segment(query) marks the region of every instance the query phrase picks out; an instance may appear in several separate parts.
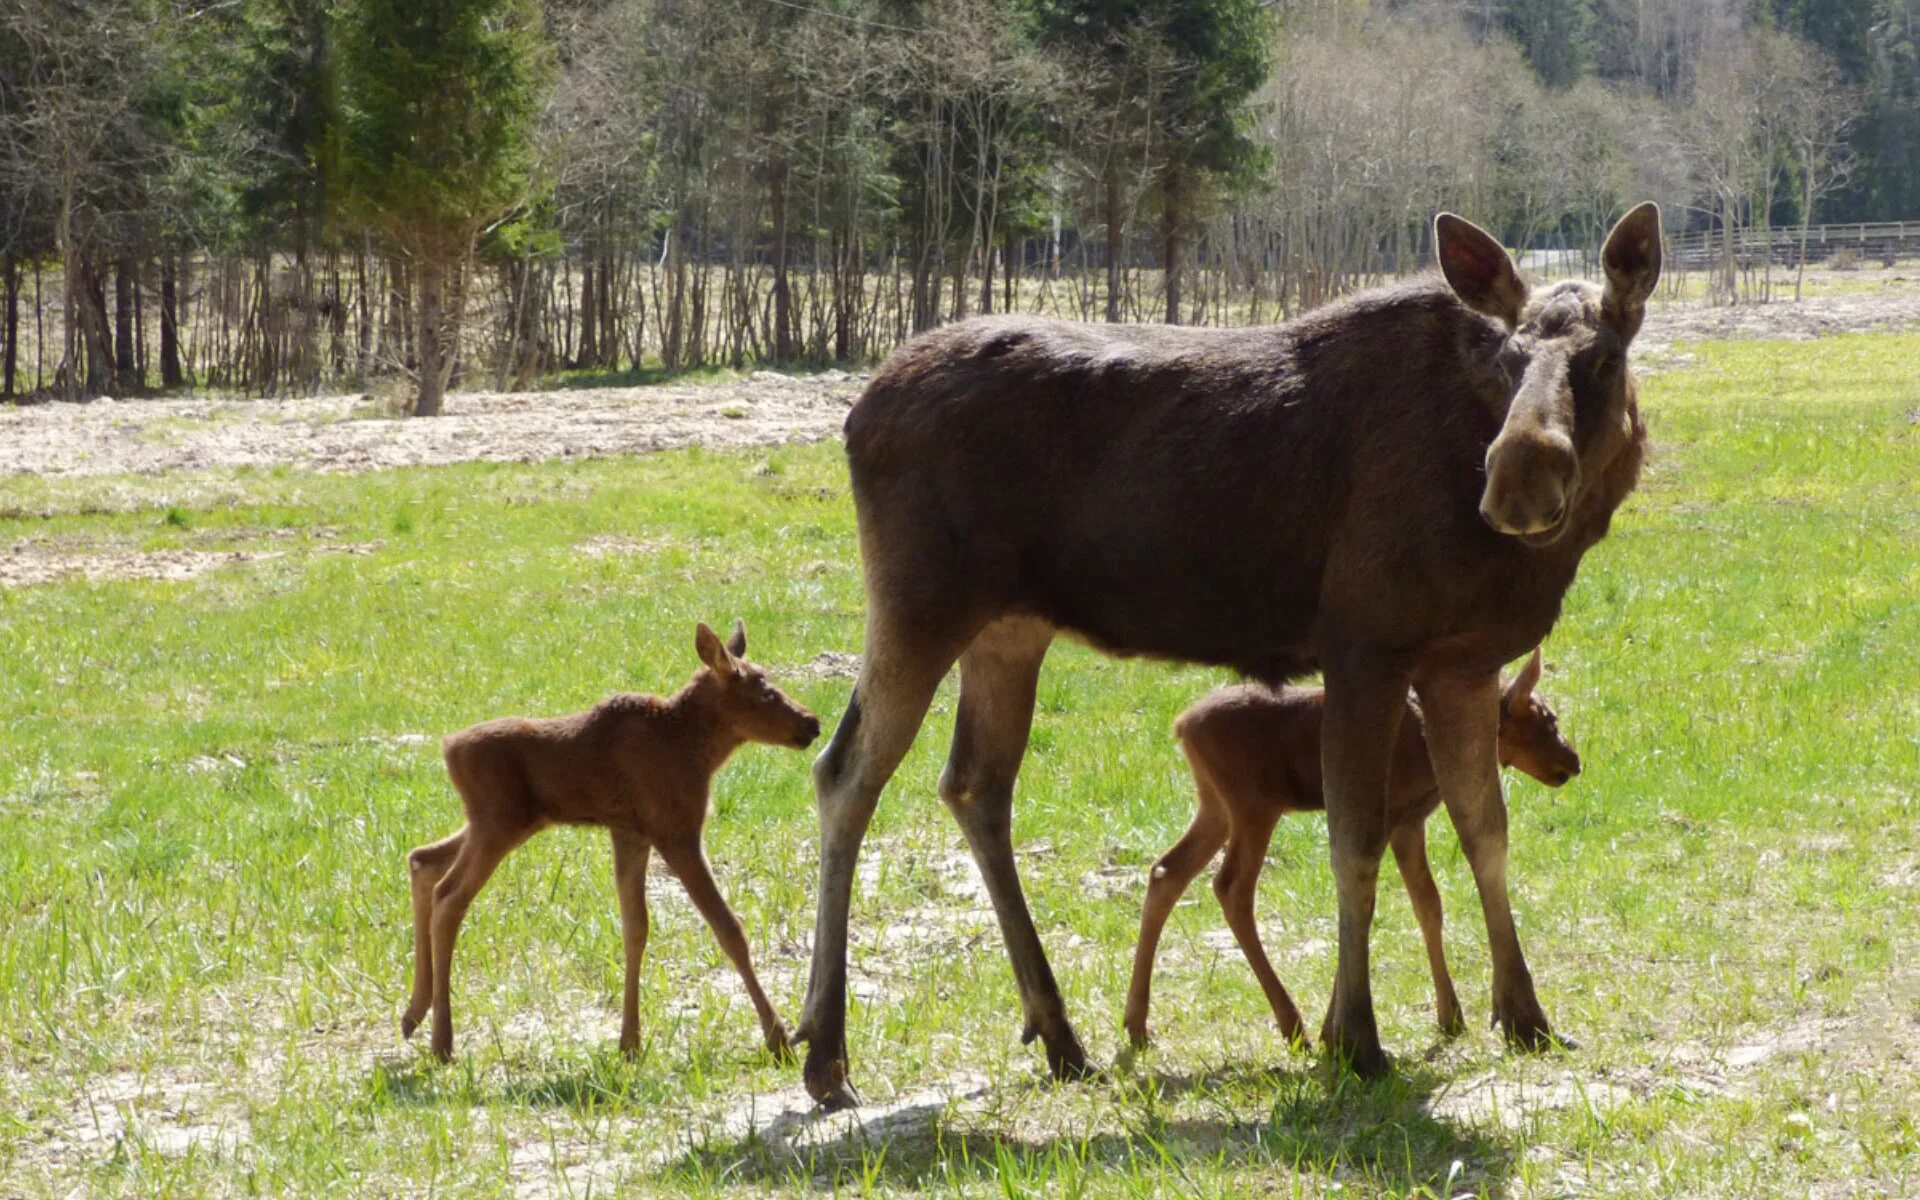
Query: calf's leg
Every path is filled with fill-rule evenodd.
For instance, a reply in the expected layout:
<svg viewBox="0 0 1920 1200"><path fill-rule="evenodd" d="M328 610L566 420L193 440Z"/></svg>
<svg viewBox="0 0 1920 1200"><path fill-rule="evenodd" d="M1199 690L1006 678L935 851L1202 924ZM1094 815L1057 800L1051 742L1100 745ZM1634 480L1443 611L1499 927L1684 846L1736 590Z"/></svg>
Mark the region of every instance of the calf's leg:
<svg viewBox="0 0 1920 1200"><path fill-rule="evenodd" d="M434 904L433 898L435 886L446 873L464 842L468 831L464 829L441 841L417 848L408 855L409 880L413 920L414 950L412 991L409 1004L401 1019L402 1038L410 1038L425 1018L431 1005L433 989L433 958L431 946L431 927Z"/></svg>
<svg viewBox="0 0 1920 1200"><path fill-rule="evenodd" d="M1214 889L1230 929L1267 998L1281 1033L1290 1043L1305 1040L1304 1024L1297 1008L1275 972L1260 940L1255 911L1258 880L1279 814L1278 809L1255 809L1244 806L1235 809L1235 823L1222 865L1214 881Z"/></svg>
<svg viewBox="0 0 1920 1200"><path fill-rule="evenodd" d="M646 876L651 844L644 838L617 830L612 832L616 889L619 900L624 948L624 979L619 1047L623 1054L635 1055L639 1047L638 999L638 978L649 935L649 918L646 895Z"/></svg>
<svg viewBox="0 0 1920 1200"><path fill-rule="evenodd" d="M1367 655L1329 656L1325 665L1326 703L1322 742L1323 775L1331 857L1338 898L1338 957L1334 987L1322 1033L1323 1044L1361 1076L1384 1075L1389 1063L1380 1046L1370 991L1369 944L1380 859L1386 846L1386 796L1391 752L1405 708L1407 674Z"/></svg>
<svg viewBox="0 0 1920 1200"><path fill-rule="evenodd" d="M1408 822L1393 830L1389 841L1421 931L1433 978L1438 1023L1445 1034L1456 1037L1464 1031L1464 1020L1445 957L1441 898L1428 861L1424 822Z"/></svg>
<svg viewBox="0 0 1920 1200"><path fill-rule="evenodd" d="M1507 889L1508 828L1497 758L1500 688L1497 672L1463 677L1446 675L1421 680L1419 691L1429 752L1446 806L1474 875L1486 920L1493 975L1493 1019L1512 1043L1536 1049L1550 1044L1552 1036L1517 937Z"/></svg>
<svg viewBox="0 0 1920 1200"><path fill-rule="evenodd" d="M450 868L434 888L431 933L433 957L433 978L431 1051L443 1061L452 1058L453 1038L450 998L450 972L458 930L474 897L485 885L502 859L528 837L529 830L510 834L471 826Z"/></svg>
<svg viewBox="0 0 1920 1200"><path fill-rule="evenodd" d="M961 691L952 748L938 787L941 795L965 835L990 897L1010 957L1025 1016L1022 1043L1042 1039L1051 1072L1057 1078L1075 1078L1087 1073L1086 1055L1065 1014L1064 1004L1026 903L1016 867L1011 836L1011 812L1015 779L1027 746L1039 670L1053 633L1048 626L1025 618L999 621L982 632L961 656Z"/></svg>
<svg viewBox="0 0 1920 1200"><path fill-rule="evenodd" d="M738 920L716 885L697 835L689 840L665 840L658 844L662 859L678 878L740 976L761 1024L766 1045L777 1057L786 1058L791 1053L787 1031L761 987L753 967L748 943Z"/></svg>
<svg viewBox="0 0 1920 1200"><path fill-rule="evenodd" d="M1191 882L1226 842L1230 826L1227 811L1212 788L1204 782L1198 784L1199 806L1188 830L1151 869L1129 984L1124 1023L1131 1044L1139 1048L1150 1041L1147 1025L1151 994L1151 981L1159 940L1170 913Z"/></svg>

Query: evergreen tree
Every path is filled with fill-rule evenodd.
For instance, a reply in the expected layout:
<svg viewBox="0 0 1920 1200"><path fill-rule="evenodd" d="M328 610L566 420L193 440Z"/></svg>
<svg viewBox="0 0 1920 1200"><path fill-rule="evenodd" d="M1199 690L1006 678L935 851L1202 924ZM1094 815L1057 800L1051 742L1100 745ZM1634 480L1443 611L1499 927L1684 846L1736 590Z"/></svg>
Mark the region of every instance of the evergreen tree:
<svg viewBox="0 0 1920 1200"><path fill-rule="evenodd" d="M456 286L449 309L447 283L465 262L480 231L526 198L532 155L531 137L550 58L532 0L352 0L344 8L340 63L343 109L336 165L345 205L411 259L418 283L418 394L415 415L437 415L457 349L463 291Z"/></svg>
<svg viewBox="0 0 1920 1200"><path fill-rule="evenodd" d="M1266 5L1257 0L1039 0L1035 10L1049 42L1109 59L1107 104L1135 104L1138 86L1132 64L1156 48L1167 57L1155 100L1140 130L1140 159L1157 159L1155 172L1161 215L1162 260L1165 269L1166 321L1180 321L1182 252L1195 213L1216 190L1248 183L1257 173L1261 152L1246 132L1246 103L1266 78L1271 27ZM1110 267L1118 249L1116 231L1109 229ZM1110 298L1108 320L1118 319ZM1109 202L1110 226L1118 207Z"/></svg>
<svg viewBox="0 0 1920 1200"><path fill-rule="evenodd" d="M1501 15L1502 26L1519 44L1543 83L1552 88L1563 89L1578 81L1592 67L1594 24L1591 0L1507 0Z"/></svg>

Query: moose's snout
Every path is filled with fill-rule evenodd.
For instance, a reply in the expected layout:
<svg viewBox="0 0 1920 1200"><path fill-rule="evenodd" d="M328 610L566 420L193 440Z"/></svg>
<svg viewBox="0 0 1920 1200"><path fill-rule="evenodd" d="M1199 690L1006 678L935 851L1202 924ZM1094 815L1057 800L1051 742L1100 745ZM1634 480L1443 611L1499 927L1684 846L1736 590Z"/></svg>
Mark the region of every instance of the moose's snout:
<svg viewBox="0 0 1920 1200"><path fill-rule="evenodd" d="M1487 481L1480 505L1481 516L1492 529L1504 534L1536 538L1544 534L1556 535L1568 518L1580 471L1570 440L1555 432L1537 431L1524 435L1497 439L1487 452Z"/></svg>
<svg viewBox="0 0 1920 1200"><path fill-rule="evenodd" d="M821 724L817 716L808 714L800 723L796 733L795 743L796 749L806 749L817 739L821 731Z"/></svg>

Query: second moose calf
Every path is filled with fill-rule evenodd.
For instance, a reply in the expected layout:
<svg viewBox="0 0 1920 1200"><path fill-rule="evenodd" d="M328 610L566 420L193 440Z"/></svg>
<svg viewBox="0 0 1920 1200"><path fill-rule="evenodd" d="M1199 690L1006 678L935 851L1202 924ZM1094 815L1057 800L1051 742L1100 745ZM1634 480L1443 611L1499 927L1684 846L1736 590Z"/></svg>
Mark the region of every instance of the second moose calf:
<svg viewBox="0 0 1920 1200"><path fill-rule="evenodd" d="M684 887L740 975L757 1012L768 1047L778 1055L788 1053L788 1034L758 983L743 930L713 880L702 842L712 777L738 747L750 741L804 750L819 734L818 718L778 690L761 669L744 661L746 634L742 623L725 646L706 624L698 625L695 646L704 666L671 698L620 694L584 713L559 719L494 719L449 736L443 745L447 771L465 807L467 823L457 834L409 854L415 941L413 994L400 1028L409 1038L432 1008L431 1049L442 1059L452 1056L449 976L457 932L472 900L504 858L534 834L555 824L604 826L611 831L626 958L620 1048L630 1054L638 1048L638 972L649 932L645 880L650 852L656 850Z"/></svg>
<svg viewBox="0 0 1920 1200"><path fill-rule="evenodd" d="M1300 1015L1264 953L1253 911L1258 879L1277 819L1289 812L1323 809L1321 733L1325 696L1319 689L1270 690L1253 684L1225 688L1198 701L1177 719L1174 729L1192 769L1200 806L1188 831L1152 868L1125 1011L1125 1026L1133 1045L1146 1043L1151 978L1159 937L1170 912L1194 877L1226 846L1214 888L1232 933L1266 994L1283 1035L1294 1041L1305 1037ZM1451 1035L1465 1028L1443 951L1441 902L1426 853L1425 822L1441 801L1418 713L1409 702L1392 757L1385 815L1390 844L1422 932L1434 981L1439 1024ZM1559 733L1554 711L1532 692L1542 669L1538 648L1500 700L1499 764L1515 767L1550 786L1558 787L1580 772L1579 755Z"/></svg>

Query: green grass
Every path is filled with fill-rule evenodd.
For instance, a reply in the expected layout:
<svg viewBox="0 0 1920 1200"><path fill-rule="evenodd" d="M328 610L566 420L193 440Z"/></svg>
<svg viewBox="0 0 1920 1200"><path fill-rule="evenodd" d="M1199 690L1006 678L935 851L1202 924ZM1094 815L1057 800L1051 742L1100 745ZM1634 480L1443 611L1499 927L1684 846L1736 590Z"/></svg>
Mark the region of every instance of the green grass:
<svg viewBox="0 0 1920 1200"><path fill-rule="evenodd" d="M604 836L559 830L510 858L469 917L455 973L461 1060L442 1069L396 1039L406 979L405 851L458 825L430 738L487 716L576 710L617 689L668 690L693 669L692 624L747 619L754 653L831 724L849 683L792 669L823 651L859 649L863 597L838 447L321 476L279 471L103 480L0 480L0 544L41 537L78 550L253 549L279 555L177 581L63 582L0 594L0 1195L759 1195L798 1192L1004 1196L1905 1194L1920 1189L1920 905L1920 335L1861 335L1801 344L1708 344L1643 389L1659 453L1569 598L1543 684L1588 766L1563 792L1512 782L1515 905L1545 1005L1579 1050L1537 1058L1509 1055L1486 1030L1486 945L1469 876L1444 821L1432 827L1457 976L1473 1032L1440 1044L1414 922L1389 870L1375 935L1376 1003L1397 1076L1361 1085L1282 1045L1202 883L1173 918L1156 984L1156 1047L1092 1083L1055 1088L1027 1047L997 933L966 885L960 839L933 794L953 713L949 688L881 807L856 903L850 1036L855 1079L875 1106L906 1098L891 1127L749 1134L742 1104L793 1105L797 1070L767 1059L737 983L674 884L662 882L644 981L647 1051L633 1064L613 1053L620 941ZM1192 809L1169 721L1220 675L1110 659L1063 644L1050 658L1015 818L1028 892L1083 1039L1111 1064L1145 867L1179 835ZM710 849L779 1008L796 1013L813 908L814 819L805 755L745 750L718 781ZM1310 1015L1327 1001L1334 905L1321 821L1293 818L1277 834L1260 912L1278 967ZM1492 1080L1511 1123L1463 1112Z"/></svg>

